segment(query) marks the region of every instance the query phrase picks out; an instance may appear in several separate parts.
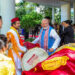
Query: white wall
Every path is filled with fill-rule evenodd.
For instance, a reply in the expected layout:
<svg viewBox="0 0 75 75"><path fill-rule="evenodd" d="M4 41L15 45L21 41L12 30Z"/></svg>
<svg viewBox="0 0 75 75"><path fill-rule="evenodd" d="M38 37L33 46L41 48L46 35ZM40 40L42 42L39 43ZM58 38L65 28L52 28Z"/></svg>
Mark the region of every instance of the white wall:
<svg viewBox="0 0 75 75"><path fill-rule="evenodd" d="M71 18L71 10L70 3L62 5L61 6L61 22L67 20Z"/></svg>
<svg viewBox="0 0 75 75"><path fill-rule="evenodd" d="M0 13L2 14L0 14L2 17L3 21L3 25L1 31L2 34L6 34L9 29L11 25L11 19L15 17L15 0L0 0L0 8L1 12Z"/></svg>

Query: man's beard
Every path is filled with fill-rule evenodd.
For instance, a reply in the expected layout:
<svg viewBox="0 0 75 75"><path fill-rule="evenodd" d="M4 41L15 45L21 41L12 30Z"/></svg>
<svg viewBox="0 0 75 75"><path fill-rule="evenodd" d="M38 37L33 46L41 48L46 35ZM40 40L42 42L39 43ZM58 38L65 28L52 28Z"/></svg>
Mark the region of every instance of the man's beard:
<svg viewBox="0 0 75 75"><path fill-rule="evenodd" d="M43 27L43 29L47 29L49 27L47 26L45 27Z"/></svg>

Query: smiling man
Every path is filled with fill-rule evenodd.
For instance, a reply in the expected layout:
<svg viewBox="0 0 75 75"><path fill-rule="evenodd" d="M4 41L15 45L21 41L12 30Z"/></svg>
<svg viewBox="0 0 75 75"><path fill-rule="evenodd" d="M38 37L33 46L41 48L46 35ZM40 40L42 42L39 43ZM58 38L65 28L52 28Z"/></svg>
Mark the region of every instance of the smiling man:
<svg viewBox="0 0 75 75"><path fill-rule="evenodd" d="M19 18L13 18L11 21L11 27L9 31L7 32L7 36L8 40L11 44L11 50L9 50L8 55L8 56L12 58L15 64L16 70L16 75L21 75L21 55L20 57L21 53L22 53L26 52L26 48L22 46L21 47L20 40L20 36L18 32L18 30L20 26L20 22Z"/></svg>
<svg viewBox="0 0 75 75"><path fill-rule="evenodd" d="M56 49L59 45L60 41L60 38L54 29L50 26L49 27L49 23L48 19L43 19L41 23L42 29L40 30L40 34L38 38L33 41L32 43L36 43L39 42L41 49L42 47L45 51L46 49L46 53L47 51L49 55L53 54L56 50Z"/></svg>

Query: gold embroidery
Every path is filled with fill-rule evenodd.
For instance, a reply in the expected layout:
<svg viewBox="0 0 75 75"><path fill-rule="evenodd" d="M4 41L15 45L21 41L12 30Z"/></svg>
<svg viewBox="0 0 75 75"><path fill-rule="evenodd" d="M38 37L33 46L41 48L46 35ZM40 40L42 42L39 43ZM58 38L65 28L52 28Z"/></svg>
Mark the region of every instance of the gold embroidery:
<svg viewBox="0 0 75 75"><path fill-rule="evenodd" d="M63 66L67 64L67 60L68 60L70 59L66 56L61 56L63 57L56 57L52 59L44 61L42 64L43 71L44 70L54 70L60 67L61 66Z"/></svg>

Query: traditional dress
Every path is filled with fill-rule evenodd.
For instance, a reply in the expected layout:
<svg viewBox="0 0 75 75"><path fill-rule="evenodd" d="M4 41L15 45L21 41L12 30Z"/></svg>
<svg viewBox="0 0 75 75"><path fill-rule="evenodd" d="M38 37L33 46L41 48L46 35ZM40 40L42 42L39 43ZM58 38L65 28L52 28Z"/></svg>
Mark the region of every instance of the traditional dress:
<svg viewBox="0 0 75 75"><path fill-rule="evenodd" d="M8 57L2 54L0 54L0 75L15 75L15 66L11 58Z"/></svg>
<svg viewBox="0 0 75 75"><path fill-rule="evenodd" d="M19 52L19 50L22 51L26 51L26 48L20 45L20 41L19 43L20 39L19 41L20 37L18 31L13 27L12 26L8 32L7 31L7 35L8 41L10 37L11 38L10 41L12 45L10 50L8 52L8 56L12 58L15 64L16 70L16 75L21 75L21 71L18 70L21 69L21 56L20 58L21 52Z"/></svg>
<svg viewBox="0 0 75 75"><path fill-rule="evenodd" d="M50 26L49 25L47 29L43 29L43 27L40 31L40 34L38 38L33 41L32 43L36 43L39 42L41 47L41 48L45 49L48 53L49 55L53 54L56 50L56 49L58 46L60 42L60 38L54 29ZM49 49L52 48L55 50L53 52L49 52Z"/></svg>

